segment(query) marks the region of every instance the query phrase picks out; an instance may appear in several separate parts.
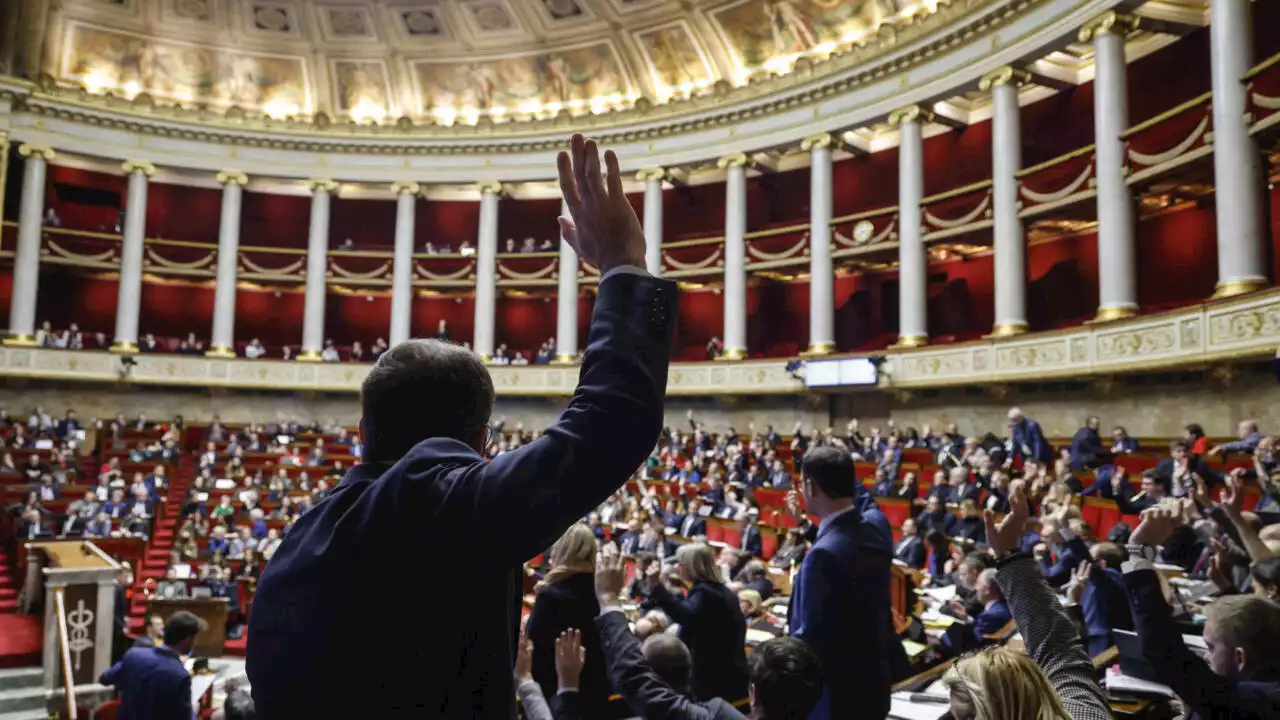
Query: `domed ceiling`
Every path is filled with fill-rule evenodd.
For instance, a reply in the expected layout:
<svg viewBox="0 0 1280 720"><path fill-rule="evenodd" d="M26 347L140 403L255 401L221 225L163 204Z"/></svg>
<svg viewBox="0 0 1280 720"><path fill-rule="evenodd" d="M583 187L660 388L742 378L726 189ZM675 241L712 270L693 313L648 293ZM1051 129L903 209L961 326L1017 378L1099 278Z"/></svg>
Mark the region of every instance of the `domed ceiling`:
<svg viewBox="0 0 1280 720"><path fill-rule="evenodd" d="M327 0L62 0L47 19L46 69L58 82L131 97L145 93L157 101L239 109L280 117L326 116L362 122L429 121L444 125L572 115L680 101L697 95L721 93L761 77L788 73L802 57L814 62L848 50L885 31L980 8L990 0L371 0L363 2Z"/></svg>

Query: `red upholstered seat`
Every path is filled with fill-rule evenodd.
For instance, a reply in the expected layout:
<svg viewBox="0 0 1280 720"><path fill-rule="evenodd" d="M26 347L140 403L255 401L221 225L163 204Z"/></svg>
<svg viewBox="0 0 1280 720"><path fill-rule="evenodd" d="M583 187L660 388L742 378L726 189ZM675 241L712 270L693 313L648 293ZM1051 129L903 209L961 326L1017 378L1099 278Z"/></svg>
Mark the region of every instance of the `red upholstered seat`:
<svg viewBox="0 0 1280 720"><path fill-rule="evenodd" d="M772 531L766 531L762 530L762 535L761 552L764 559L768 561L775 555L778 548L778 536L776 532Z"/></svg>
<svg viewBox="0 0 1280 720"><path fill-rule="evenodd" d="M724 531L723 527L712 520L708 520L706 529L708 542L725 542Z"/></svg>

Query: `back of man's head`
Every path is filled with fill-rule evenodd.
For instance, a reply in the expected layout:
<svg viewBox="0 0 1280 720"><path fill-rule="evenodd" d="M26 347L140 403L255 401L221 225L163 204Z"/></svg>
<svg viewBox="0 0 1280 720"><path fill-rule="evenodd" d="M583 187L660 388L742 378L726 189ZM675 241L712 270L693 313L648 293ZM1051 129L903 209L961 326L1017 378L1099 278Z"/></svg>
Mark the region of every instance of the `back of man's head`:
<svg viewBox="0 0 1280 720"><path fill-rule="evenodd" d="M750 658L750 675L753 691L753 707L760 720L805 720L819 700L823 689L823 677L819 658L803 641L789 637L781 637L767 641L756 648Z"/></svg>
<svg viewBox="0 0 1280 720"><path fill-rule="evenodd" d="M178 611L171 615L164 623L164 634L163 641L166 646L174 647L182 645L185 641L193 639L198 635L205 625L204 621L194 614L187 611Z"/></svg>
<svg viewBox="0 0 1280 720"><path fill-rule="evenodd" d="M803 476L830 498L853 498L856 479L855 465L850 454L833 446L821 446L809 450L804 456L802 468Z"/></svg>
<svg viewBox="0 0 1280 720"><path fill-rule="evenodd" d="M251 696L246 690L238 689L227 695L223 708L223 720L257 720L256 710Z"/></svg>
<svg viewBox="0 0 1280 720"><path fill-rule="evenodd" d="M482 442L494 401L494 389L489 373L480 358L468 349L436 340L410 340L399 344L382 354L362 385L362 429L365 462L395 462L422 440L439 437L456 439L473 447Z"/></svg>
<svg viewBox="0 0 1280 720"><path fill-rule="evenodd" d="M690 651L678 637L663 632L651 635L645 639L642 648L645 659L659 677L679 693L687 696L690 692L690 685L692 662Z"/></svg>

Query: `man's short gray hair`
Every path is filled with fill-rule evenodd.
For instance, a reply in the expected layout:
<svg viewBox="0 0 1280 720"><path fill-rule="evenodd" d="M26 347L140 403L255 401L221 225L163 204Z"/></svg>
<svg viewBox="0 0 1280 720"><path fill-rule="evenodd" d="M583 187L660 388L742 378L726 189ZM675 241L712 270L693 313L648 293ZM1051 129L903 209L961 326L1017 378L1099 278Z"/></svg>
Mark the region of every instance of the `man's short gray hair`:
<svg viewBox="0 0 1280 720"><path fill-rule="evenodd" d="M488 370L477 355L466 348L434 340L415 339L401 343L383 353L362 384L362 420L366 461L395 462L422 440L435 437L453 438L471 445L487 424L494 404L494 389Z"/></svg>

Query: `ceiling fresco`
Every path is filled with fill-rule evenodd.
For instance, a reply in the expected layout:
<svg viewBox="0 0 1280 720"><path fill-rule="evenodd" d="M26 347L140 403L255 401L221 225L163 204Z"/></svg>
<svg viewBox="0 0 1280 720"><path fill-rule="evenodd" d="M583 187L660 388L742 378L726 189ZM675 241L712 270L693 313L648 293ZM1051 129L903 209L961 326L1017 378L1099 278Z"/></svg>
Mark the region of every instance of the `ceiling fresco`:
<svg viewBox="0 0 1280 720"><path fill-rule="evenodd" d="M889 25L911 24L952 4L976 10L989 0L376 0L361 2L320 0L62 0L48 20L47 70L59 83L130 97L146 94L158 101L240 109L278 117L327 116L364 123L393 121L402 117L446 125L598 113L628 108L642 98L653 104L676 102L764 76L787 74L802 56L820 60L853 47Z"/></svg>

